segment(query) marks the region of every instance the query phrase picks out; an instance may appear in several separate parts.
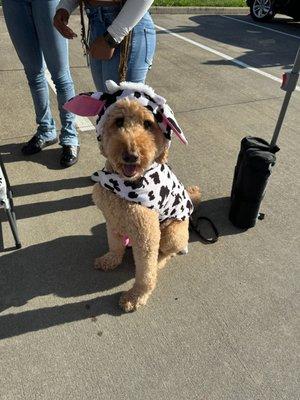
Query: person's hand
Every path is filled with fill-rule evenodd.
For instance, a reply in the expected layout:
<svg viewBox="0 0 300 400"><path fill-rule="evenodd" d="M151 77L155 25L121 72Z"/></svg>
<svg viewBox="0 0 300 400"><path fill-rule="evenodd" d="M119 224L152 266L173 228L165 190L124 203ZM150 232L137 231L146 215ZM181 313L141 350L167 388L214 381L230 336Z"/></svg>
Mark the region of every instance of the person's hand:
<svg viewBox="0 0 300 400"><path fill-rule="evenodd" d="M68 11L62 8L57 10L53 20L53 24L55 28L59 31L62 36L68 39L72 39L76 37L78 37L77 36L72 29L68 27L69 15Z"/></svg>
<svg viewBox="0 0 300 400"><path fill-rule="evenodd" d="M115 49L110 47L103 37L104 36L100 36L91 44L90 48L89 53L90 56L96 59L103 60L108 60L112 58L114 53Z"/></svg>

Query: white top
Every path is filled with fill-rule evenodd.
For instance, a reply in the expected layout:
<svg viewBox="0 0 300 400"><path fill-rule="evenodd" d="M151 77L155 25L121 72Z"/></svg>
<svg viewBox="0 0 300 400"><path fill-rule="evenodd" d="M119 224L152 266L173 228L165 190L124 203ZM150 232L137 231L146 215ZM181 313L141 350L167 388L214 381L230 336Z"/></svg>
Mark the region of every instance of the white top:
<svg viewBox="0 0 300 400"><path fill-rule="evenodd" d="M113 22L108 28L107 30L110 34L116 41L116 42L120 43L123 39L137 24L149 9L152 4L154 0L127 0L120 12ZM66 9L70 14L77 8L79 4L79 0L60 0L60 1L56 9Z"/></svg>

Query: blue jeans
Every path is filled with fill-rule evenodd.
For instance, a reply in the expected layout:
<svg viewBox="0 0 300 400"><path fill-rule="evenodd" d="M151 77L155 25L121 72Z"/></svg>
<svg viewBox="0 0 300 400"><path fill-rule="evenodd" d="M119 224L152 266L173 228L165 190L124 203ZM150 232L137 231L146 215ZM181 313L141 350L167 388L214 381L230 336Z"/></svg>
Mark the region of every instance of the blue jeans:
<svg viewBox="0 0 300 400"><path fill-rule="evenodd" d="M78 140L75 125L75 115L64 110L62 106L67 101L74 96L74 87L69 68L68 55L68 46L67 41L57 32L52 23L58 0L3 0L2 2L4 15L8 30L12 41L20 60L23 65L30 89L34 105L36 117L36 122L38 126L36 134L37 136L46 140L52 140L56 138L56 129L54 120L51 113L49 102L49 93L47 81L45 77L45 64L46 64L56 88L58 105L61 123L60 145L78 145Z"/></svg>
<svg viewBox="0 0 300 400"><path fill-rule="evenodd" d="M126 80L133 82L144 82L148 71L151 67L156 45L156 34L154 25L150 14L147 12L136 26L132 29L132 38ZM119 73L118 73L120 57L120 47L116 48L112 59L105 61L98 60L90 57L90 65L93 78L96 87L98 91L105 91L105 81L111 79L118 83L119 81ZM111 24L118 14L120 10L120 6L95 7L87 6L86 11L90 25L90 44L98 37L102 35Z"/></svg>

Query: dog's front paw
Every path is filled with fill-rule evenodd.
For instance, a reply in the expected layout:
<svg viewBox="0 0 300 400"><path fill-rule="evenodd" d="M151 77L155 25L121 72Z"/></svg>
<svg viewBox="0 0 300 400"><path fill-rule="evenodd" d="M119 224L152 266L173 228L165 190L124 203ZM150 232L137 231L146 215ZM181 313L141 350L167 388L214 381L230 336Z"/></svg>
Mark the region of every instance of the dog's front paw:
<svg viewBox="0 0 300 400"><path fill-rule="evenodd" d="M121 261L120 257L114 253L110 252L109 252L101 257L95 259L94 262L94 268L97 269L101 269L105 271L114 269L118 266L120 265Z"/></svg>
<svg viewBox="0 0 300 400"><path fill-rule="evenodd" d="M137 310L137 308L143 305L145 305L148 299L149 295L149 293L145 294L141 294L137 293L134 289L130 289L129 291L123 293L121 296L119 303L120 307L126 312L129 312Z"/></svg>

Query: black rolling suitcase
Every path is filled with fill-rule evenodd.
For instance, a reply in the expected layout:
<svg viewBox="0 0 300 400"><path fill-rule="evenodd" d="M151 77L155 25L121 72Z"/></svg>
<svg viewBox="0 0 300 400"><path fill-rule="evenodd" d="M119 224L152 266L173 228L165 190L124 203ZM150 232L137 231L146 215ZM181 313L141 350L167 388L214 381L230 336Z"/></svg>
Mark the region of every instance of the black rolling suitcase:
<svg viewBox="0 0 300 400"><path fill-rule="evenodd" d="M231 193L231 204L229 214L230 221L238 228L247 229L255 226L259 213L260 205L265 193L266 188L269 177L276 162L276 158L275 154L279 149L276 144L292 92L295 90L299 76L300 64L300 47L299 47L293 68L291 72L284 74L282 88L286 93L272 139L270 144L264 140L260 138L248 136L242 139L240 151L235 169Z"/></svg>

